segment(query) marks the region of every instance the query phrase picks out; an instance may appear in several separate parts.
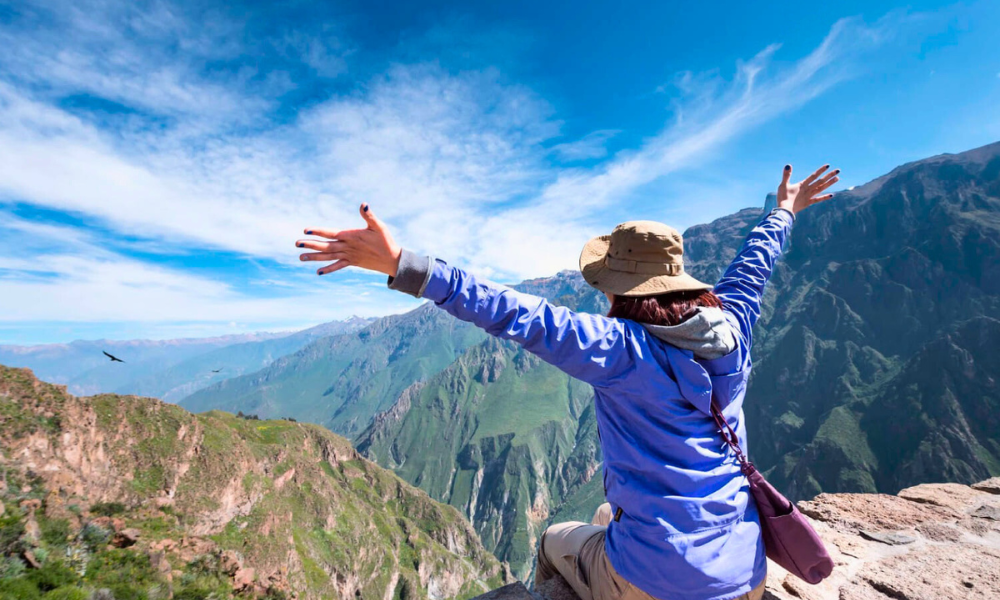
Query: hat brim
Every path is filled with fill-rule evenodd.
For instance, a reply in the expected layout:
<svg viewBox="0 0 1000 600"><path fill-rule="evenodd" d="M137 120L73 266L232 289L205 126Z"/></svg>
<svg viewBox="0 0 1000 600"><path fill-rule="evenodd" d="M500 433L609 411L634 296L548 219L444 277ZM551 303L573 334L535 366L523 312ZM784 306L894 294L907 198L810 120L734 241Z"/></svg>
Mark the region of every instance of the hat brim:
<svg viewBox="0 0 1000 600"><path fill-rule="evenodd" d="M603 292L624 296L652 296L671 292L712 290L713 286L704 283L685 273L677 275L654 275L639 273L630 273L613 270L606 266L605 261L610 245L610 235L596 237L587 242L581 253L579 263L581 273L588 284Z"/></svg>

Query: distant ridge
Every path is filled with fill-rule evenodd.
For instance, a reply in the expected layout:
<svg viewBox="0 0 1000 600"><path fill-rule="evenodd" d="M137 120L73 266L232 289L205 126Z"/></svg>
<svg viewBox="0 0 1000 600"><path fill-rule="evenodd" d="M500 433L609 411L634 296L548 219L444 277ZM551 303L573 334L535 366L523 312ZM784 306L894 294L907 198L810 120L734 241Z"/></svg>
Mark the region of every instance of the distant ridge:
<svg viewBox="0 0 1000 600"><path fill-rule="evenodd" d="M163 340L80 340L66 344L50 344L31 346L0 345L0 363L8 366L32 368L42 380L67 385L71 393L90 394L111 392L140 394L175 401L213 382L262 368L277 358L295 351L314 339L358 329L367 325L372 320L353 317L342 321L334 321L296 332L263 332L202 338L187 338ZM128 366L109 364L102 351L107 351L126 360ZM221 367L219 374L211 372Z"/></svg>

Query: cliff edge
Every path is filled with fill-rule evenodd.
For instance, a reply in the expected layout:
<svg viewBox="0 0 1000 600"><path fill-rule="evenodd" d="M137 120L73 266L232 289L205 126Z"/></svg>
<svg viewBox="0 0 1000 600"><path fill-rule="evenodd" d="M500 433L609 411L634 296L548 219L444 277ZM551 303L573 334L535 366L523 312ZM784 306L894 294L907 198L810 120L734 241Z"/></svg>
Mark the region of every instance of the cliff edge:
<svg viewBox="0 0 1000 600"><path fill-rule="evenodd" d="M924 484L904 489L897 495L873 494L822 494L810 501L799 502L798 507L811 518L837 564L833 576L815 587L805 583L770 562L765 600L994 600L1000 597L1000 478L995 478L970 486L955 484ZM518 582L479 596L476 600L577 600L571 589L562 580L546 583L544 588L531 592Z"/></svg>

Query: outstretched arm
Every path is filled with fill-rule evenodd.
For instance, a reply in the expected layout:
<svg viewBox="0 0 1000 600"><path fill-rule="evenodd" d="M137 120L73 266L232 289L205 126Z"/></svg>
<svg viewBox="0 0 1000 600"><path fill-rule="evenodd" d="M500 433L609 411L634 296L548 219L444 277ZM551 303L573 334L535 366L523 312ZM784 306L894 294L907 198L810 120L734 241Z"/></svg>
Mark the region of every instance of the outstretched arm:
<svg viewBox="0 0 1000 600"><path fill-rule="evenodd" d="M626 328L620 321L596 315L577 313L566 308L553 305L543 298L521 293L504 286L481 280L455 267L402 250L393 240L384 223L374 216L367 205L362 205L361 213L369 227L362 230L334 231L307 228L306 234L320 236L326 240L300 240L296 246L318 251L301 255L301 260L337 261L318 270L318 274L332 273L347 266L357 266L389 275L389 287L419 297L428 298L455 317L472 323L494 336L511 340L572 376L594 385L602 385L624 373L634 365Z"/></svg>
<svg viewBox="0 0 1000 600"><path fill-rule="evenodd" d="M714 289L715 294L722 300L724 309L735 317L745 347L749 348L752 341L752 329L760 314L760 308L763 291L781 251L796 214L814 204L831 198L832 194L821 194L839 180L839 168L823 176L829 165L823 166L801 182L791 183L792 166L786 164L778 191L778 208L751 231L738 254Z"/></svg>

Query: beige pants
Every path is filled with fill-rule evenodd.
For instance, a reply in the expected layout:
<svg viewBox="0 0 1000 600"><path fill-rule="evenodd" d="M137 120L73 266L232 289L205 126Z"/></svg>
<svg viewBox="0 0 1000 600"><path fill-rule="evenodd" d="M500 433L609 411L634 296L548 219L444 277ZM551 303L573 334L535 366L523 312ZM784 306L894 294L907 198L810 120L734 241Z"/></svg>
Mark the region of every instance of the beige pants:
<svg viewBox="0 0 1000 600"><path fill-rule="evenodd" d="M598 507L591 524L576 522L561 523L549 527L542 536L536 571L536 586L558 574L562 576L582 600L656 600L648 594L635 587L616 572L606 555L604 543L606 528L612 517L610 504L606 503ZM734 600L761 600L766 584L761 583L758 587Z"/></svg>

